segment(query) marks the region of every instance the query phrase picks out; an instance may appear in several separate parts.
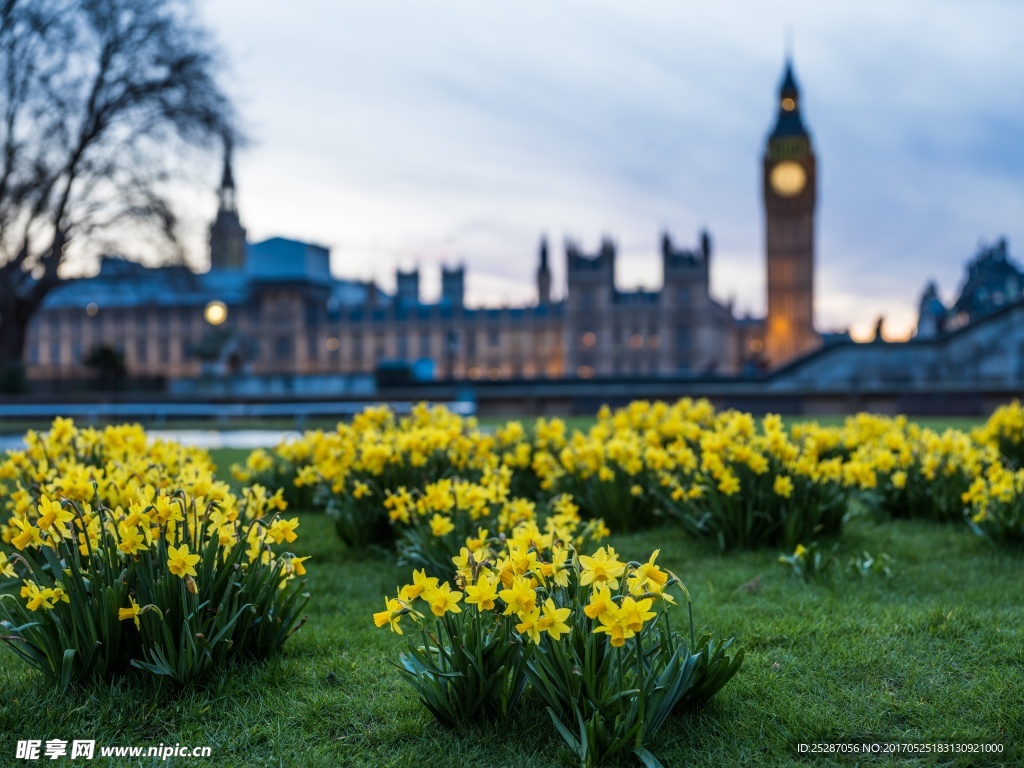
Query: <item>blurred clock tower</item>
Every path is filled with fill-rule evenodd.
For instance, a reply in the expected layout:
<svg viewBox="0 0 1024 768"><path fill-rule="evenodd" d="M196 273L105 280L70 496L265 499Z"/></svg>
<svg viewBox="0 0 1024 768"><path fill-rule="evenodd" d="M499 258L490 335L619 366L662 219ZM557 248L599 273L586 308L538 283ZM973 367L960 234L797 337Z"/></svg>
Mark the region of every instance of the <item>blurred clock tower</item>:
<svg viewBox="0 0 1024 768"><path fill-rule="evenodd" d="M767 272L767 309L764 350L768 365L776 367L812 350L821 343L814 327L814 220L816 200L816 160L809 134L802 121L800 98L791 64L788 60L778 97L778 117L769 137L763 163L763 191L765 204Z"/></svg>

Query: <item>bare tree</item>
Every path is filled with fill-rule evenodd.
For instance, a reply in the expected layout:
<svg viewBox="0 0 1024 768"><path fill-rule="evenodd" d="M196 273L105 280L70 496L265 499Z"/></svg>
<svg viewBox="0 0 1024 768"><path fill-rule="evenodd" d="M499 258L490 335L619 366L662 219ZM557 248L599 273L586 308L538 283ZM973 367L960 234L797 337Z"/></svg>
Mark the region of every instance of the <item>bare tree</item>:
<svg viewBox="0 0 1024 768"><path fill-rule="evenodd" d="M71 244L95 242L129 224L141 224L164 243L176 244L176 217L167 191L171 182L183 177L189 150L208 149L219 139L230 140L235 133L231 105L216 80L218 58L206 35L191 21L192 9L186 0L0 0L0 367L21 361L28 323L49 291L59 282L58 270Z"/></svg>

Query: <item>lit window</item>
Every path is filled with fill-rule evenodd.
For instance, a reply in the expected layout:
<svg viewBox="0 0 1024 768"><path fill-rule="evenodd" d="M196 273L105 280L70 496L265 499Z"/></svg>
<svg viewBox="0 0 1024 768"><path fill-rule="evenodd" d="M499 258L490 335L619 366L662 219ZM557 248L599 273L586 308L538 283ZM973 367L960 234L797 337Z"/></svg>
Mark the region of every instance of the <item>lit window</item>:
<svg viewBox="0 0 1024 768"><path fill-rule="evenodd" d="M219 325L225 322L227 318L227 307L222 301L212 301L206 305L204 312L204 316L207 322L211 325Z"/></svg>

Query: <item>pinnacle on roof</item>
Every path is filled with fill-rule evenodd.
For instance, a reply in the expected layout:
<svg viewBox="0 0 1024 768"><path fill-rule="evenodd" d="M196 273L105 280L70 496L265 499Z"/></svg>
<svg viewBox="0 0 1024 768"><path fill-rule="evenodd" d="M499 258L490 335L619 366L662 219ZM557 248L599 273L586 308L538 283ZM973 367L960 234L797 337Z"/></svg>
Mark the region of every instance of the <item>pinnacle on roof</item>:
<svg viewBox="0 0 1024 768"><path fill-rule="evenodd" d="M799 90L793 72L792 61L787 57L785 70L783 80L780 86L780 95L787 95L787 93L792 93L796 94Z"/></svg>
<svg viewBox="0 0 1024 768"><path fill-rule="evenodd" d="M224 162L221 186L222 189L235 188L232 167L232 140L225 138Z"/></svg>
<svg viewBox="0 0 1024 768"><path fill-rule="evenodd" d="M783 79L780 85L778 101L779 107L777 120L769 138L774 139L788 137L810 137L801 117L799 91L793 71L793 67L791 59L787 57Z"/></svg>

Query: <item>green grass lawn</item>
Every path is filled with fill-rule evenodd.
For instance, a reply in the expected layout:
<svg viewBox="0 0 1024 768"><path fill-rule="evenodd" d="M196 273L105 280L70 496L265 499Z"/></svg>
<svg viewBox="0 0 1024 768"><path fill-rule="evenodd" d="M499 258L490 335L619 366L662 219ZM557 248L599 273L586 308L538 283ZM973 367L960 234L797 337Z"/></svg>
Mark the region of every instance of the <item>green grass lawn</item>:
<svg viewBox="0 0 1024 768"><path fill-rule="evenodd" d="M803 583L776 562L778 551L721 555L672 528L612 539L621 553L644 560L656 546L663 551L659 563L681 576L693 595L697 630L735 636L748 651L742 670L703 712L674 714L651 747L666 766L786 765L1021 765L1024 758L1024 563L1021 556L994 550L965 530L913 522L876 523L861 519L847 528L840 555L886 552L896 559L892 578L836 575L831 586ZM571 765L571 757L533 695L510 723L487 723L462 732L440 728L387 661L402 649L403 638L374 626L370 616L408 575L384 556L345 551L323 515L303 514L296 550L309 554L309 622L273 661L224 673L202 688L179 691L138 678L61 695L4 647L0 653L0 765L31 764L14 760L16 739L96 739L100 745L178 744L213 747L211 760L110 760L109 765L342 766L520 766L524 768ZM1004 744L1005 752L997 760L961 755L871 760L798 756L795 744L854 739L902 743L948 741Z"/></svg>

